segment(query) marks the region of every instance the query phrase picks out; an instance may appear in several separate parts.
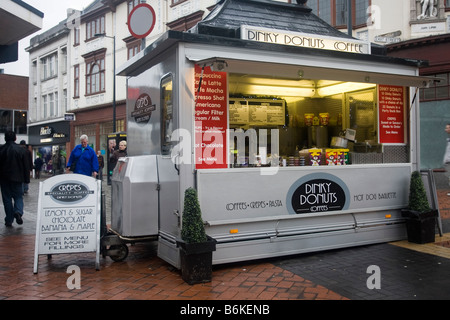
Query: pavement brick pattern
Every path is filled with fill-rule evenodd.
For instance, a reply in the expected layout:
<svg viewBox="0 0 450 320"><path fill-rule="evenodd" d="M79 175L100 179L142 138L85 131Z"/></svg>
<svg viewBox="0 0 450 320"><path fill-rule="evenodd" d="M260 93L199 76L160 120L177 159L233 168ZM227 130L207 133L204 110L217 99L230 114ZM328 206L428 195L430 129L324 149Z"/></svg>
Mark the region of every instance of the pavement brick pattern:
<svg viewBox="0 0 450 320"><path fill-rule="evenodd" d="M95 253L53 255L50 260L44 255L39 256L39 267L37 275L33 273L36 213L39 185L37 180L33 180L25 200L24 225L11 228L0 225L0 300L235 300L407 300L450 299L450 234L436 238L436 244L414 245L404 241L321 252L255 261L214 266L212 281L204 284L188 285L182 279L179 271L157 257L155 243L141 243L130 245L130 253L125 261L115 263L109 258L100 258L100 271L95 271ZM438 190L442 220L446 231L450 223L450 198L447 194L449 189ZM371 265L378 265L381 271L381 289L368 289L366 282L369 276L367 269ZM67 282L71 274L66 269L72 265L77 265L81 271L80 289L68 289ZM0 202L0 217L4 217L3 207Z"/></svg>
<svg viewBox="0 0 450 320"><path fill-rule="evenodd" d="M0 241L0 299L24 300L56 300L61 299L90 300L173 300L248 300L299 299L312 300L316 299L331 300L340 300L345 298L325 288L271 263L263 262L218 267L214 270L212 283L189 285L182 280L179 272L156 256L156 250L153 244L136 244L131 247L129 257L123 262L112 262L109 258L101 259L100 270L96 272L93 253L53 255L49 260L46 255L39 255L39 268L37 274L33 274L33 251L35 238L31 235L3 235ZM67 267L74 264L81 268L81 289L70 289L65 285L71 273L67 273Z"/></svg>

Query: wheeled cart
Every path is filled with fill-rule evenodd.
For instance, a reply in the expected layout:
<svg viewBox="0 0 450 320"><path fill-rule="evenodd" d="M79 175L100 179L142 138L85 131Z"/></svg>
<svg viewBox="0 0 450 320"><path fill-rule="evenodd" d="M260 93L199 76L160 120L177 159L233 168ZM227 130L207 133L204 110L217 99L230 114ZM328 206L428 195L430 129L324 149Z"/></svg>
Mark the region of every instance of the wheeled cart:
<svg viewBox="0 0 450 320"><path fill-rule="evenodd" d="M151 169L146 167L146 165L151 165L151 160L147 157L137 157L133 158L121 158L115 168L111 180L112 185L111 204L111 226L107 228L106 224L102 224L101 248L103 257L108 256L115 261L121 261L127 258L128 254L128 245L140 242L145 242L156 241L158 237L157 227L158 223L154 212L157 212L157 208L152 212L151 207L157 198L146 193L154 188L155 195L157 194L155 178L151 173ZM105 208L105 198L103 194L102 199L102 207ZM102 220L106 221L105 213L102 209Z"/></svg>

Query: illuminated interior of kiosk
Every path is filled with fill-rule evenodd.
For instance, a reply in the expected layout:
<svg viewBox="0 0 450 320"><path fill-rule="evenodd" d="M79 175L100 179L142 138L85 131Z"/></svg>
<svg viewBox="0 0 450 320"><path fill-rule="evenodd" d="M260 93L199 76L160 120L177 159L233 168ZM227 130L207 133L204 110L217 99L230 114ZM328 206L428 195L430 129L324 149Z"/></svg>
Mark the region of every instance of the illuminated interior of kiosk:
<svg viewBox="0 0 450 320"><path fill-rule="evenodd" d="M384 145L379 142L377 98L377 85L372 83L364 83L301 79L296 80L245 74L229 73L229 123L230 129L255 132L258 137L258 147L251 146L250 135L245 139L245 152L238 152L238 137L230 137L231 167L269 166L275 158L281 166L337 165L409 162L408 149L406 144L394 144ZM272 151L272 129L278 129L278 154ZM267 142L260 148L260 138L261 132L267 136ZM404 101L401 108L408 104ZM252 158L252 152L257 154ZM257 159L253 164L251 159Z"/></svg>

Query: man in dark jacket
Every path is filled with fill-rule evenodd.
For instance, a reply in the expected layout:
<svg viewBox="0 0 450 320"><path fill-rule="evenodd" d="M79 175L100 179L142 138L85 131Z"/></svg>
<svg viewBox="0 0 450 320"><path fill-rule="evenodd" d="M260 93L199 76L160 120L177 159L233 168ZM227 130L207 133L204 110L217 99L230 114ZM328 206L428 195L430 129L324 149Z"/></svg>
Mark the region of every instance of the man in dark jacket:
<svg viewBox="0 0 450 320"><path fill-rule="evenodd" d="M31 152L26 144L25 140L21 140L20 143L20 147L24 148L26 151L29 162L30 174L33 167L32 153ZM29 189L29 183L24 183L23 188L24 193L27 193Z"/></svg>
<svg viewBox="0 0 450 320"><path fill-rule="evenodd" d="M2 198L6 215L5 220L5 226L11 227L15 217L17 224L22 224L23 206L23 183L30 183L30 175L29 160L27 156L26 150L15 143L16 139L16 134L12 131L7 131L5 134L5 144L0 147L0 183Z"/></svg>

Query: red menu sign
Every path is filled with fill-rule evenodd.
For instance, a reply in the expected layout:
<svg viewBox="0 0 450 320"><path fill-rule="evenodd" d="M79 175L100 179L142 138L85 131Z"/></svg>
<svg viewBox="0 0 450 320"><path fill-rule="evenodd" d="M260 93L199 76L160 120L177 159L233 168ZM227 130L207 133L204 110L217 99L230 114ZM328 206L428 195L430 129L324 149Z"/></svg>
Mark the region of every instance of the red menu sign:
<svg viewBox="0 0 450 320"><path fill-rule="evenodd" d="M195 65L195 91L196 95L195 118L195 155L196 169L227 168L227 136L226 134L228 125L227 104L227 72L213 72L209 67L205 67L202 73L202 67Z"/></svg>
<svg viewBox="0 0 450 320"><path fill-rule="evenodd" d="M398 86L379 85L379 93L378 97L379 105L379 143L405 143L405 134L404 111L404 87Z"/></svg>

